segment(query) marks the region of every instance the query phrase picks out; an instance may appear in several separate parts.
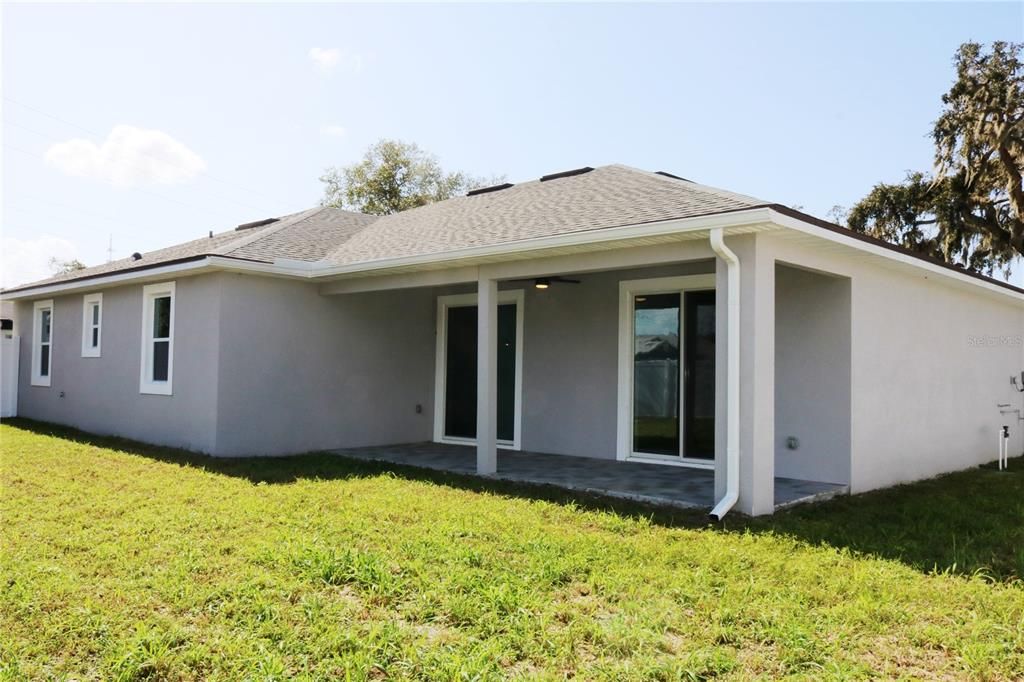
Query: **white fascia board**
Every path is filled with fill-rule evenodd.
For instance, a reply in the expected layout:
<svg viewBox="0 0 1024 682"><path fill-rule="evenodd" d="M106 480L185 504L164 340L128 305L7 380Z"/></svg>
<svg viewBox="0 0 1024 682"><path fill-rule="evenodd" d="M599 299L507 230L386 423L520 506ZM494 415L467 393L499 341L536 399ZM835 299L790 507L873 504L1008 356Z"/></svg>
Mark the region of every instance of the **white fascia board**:
<svg viewBox="0 0 1024 682"><path fill-rule="evenodd" d="M210 256L206 259L214 269L300 279L311 279L316 271L312 268L314 264L309 262L286 259L277 259L272 263L234 259L229 257L215 256Z"/></svg>
<svg viewBox="0 0 1024 682"><path fill-rule="evenodd" d="M314 264L313 277L327 277L438 263L450 263L477 258L485 258L520 252L562 247L591 244L688 232L697 232L718 227L737 227L770 223L769 208L764 207L712 215L575 232L566 234L514 241L502 244L472 247L439 253L384 259L338 266L325 266Z"/></svg>
<svg viewBox="0 0 1024 682"><path fill-rule="evenodd" d="M230 271L306 280L313 280L436 264L457 267L461 261L498 257L509 254L570 246L578 246L707 230L718 227L729 228L772 224L770 208L763 207L710 215L576 232L567 234L520 240L501 244L466 248L446 252L377 260L338 266L288 259L277 259L273 264L213 255L194 261L119 273L82 280L60 283L3 294L6 300L32 299L50 295L99 289L124 282L156 280L171 275L188 275L208 271Z"/></svg>
<svg viewBox="0 0 1024 682"><path fill-rule="evenodd" d="M300 261L284 261L280 264L274 264L243 260L217 256L208 256L197 260L154 267L138 270L118 272L76 281L61 282L21 291L6 292L2 294L3 300L35 299L53 294L83 293L131 282L143 283L156 280L164 279L168 276L185 276L224 270L246 272L265 275L306 279L311 277L311 263Z"/></svg>
<svg viewBox="0 0 1024 682"><path fill-rule="evenodd" d="M187 275L213 269L208 258L182 263L178 263L132 271L111 273L110 275L98 276L76 281L61 282L20 291L4 292L1 297L5 300L33 299L54 294L63 294L101 289L127 282L143 282L153 280L164 279L169 275Z"/></svg>
<svg viewBox="0 0 1024 682"><path fill-rule="evenodd" d="M892 261L925 271L965 284L971 285L1012 299L1019 303L1024 302L1024 294L985 280L922 259L909 254L903 253L820 227L816 225L782 214L769 208L771 222L783 227L836 243Z"/></svg>

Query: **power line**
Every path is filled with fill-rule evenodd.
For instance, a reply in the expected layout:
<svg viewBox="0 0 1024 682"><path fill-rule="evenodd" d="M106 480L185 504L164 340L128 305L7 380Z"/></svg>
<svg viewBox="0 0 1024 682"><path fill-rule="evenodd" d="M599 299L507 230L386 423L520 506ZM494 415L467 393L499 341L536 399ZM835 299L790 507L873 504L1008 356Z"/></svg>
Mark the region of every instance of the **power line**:
<svg viewBox="0 0 1024 682"><path fill-rule="evenodd" d="M121 223L119 219L114 218L82 208L32 195L19 192L17 196L18 199L25 199L46 204L74 212L92 216L112 223Z"/></svg>
<svg viewBox="0 0 1024 682"><path fill-rule="evenodd" d="M37 210L11 203L10 201L5 201L4 208L23 213L33 216L38 219L42 218L48 221L53 221L68 222L68 218L55 215L52 213L42 213ZM75 221L75 226L97 231L106 231L110 228L100 227L91 223L86 223Z"/></svg>

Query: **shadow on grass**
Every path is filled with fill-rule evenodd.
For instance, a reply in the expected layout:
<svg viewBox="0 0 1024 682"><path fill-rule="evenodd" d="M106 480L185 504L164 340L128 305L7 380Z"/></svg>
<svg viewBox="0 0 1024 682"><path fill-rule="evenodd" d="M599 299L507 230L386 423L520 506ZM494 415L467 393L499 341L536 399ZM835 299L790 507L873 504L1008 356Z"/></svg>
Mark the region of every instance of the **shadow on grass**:
<svg viewBox="0 0 1024 682"><path fill-rule="evenodd" d="M718 524L701 511L663 507L563 489L555 486L511 482L381 462L362 461L328 453L314 453L284 457L220 458L113 437L95 435L66 427L23 419L10 419L4 423L23 430L133 454L168 463L246 479L255 483L285 484L301 480L364 478L385 474L467 490L572 505L585 510L611 511L624 516L641 517L664 527L701 528L723 532L773 532L866 555L895 560L919 570L981 575L997 581L1020 581L1024 576L1024 458L1011 459L1008 471L999 472L993 464L908 485L791 508L769 517L751 518L735 512Z"/></svg>

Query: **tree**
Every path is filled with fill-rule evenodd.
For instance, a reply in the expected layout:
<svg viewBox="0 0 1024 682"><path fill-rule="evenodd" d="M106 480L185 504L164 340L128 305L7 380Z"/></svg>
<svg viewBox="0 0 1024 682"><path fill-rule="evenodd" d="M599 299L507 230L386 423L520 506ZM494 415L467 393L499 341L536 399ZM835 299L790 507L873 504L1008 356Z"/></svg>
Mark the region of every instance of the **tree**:
<svg viewBox="0 0 1024 682"><path fill-rule="evenodd" d="M1024 90L1024 65L1021 60L1022 44L995 42L987 54L979 43L964 43L954 58L957 77L951 89L942 97L943 109L930 134L935 145L935 168L933 172L909 172L901 184L880 183L848 213L848 228L870 234L922 253L987 274L1000 270L1008 274L1012 260L1024 256Z"/></svg>
<svg viewBox="0 0 1024 682"><path fill-rule="evenodd" d="M471 177L461 172L445 172L434 155L427 153L414 143L383 139L370 147L360 162L348 166L331 168L319 179L326 185L321 205L342 208L375 215L391 214L453 197L476 187L500 183L503 178L487 179Z"/></svg>
<svg viewBox="0 0 1024 682"><path fill-rule="evenodd" d="M62 275L85 269L87 266L77 259L73 259L62 261L52 256L47 263L55 275Z"/></svg>

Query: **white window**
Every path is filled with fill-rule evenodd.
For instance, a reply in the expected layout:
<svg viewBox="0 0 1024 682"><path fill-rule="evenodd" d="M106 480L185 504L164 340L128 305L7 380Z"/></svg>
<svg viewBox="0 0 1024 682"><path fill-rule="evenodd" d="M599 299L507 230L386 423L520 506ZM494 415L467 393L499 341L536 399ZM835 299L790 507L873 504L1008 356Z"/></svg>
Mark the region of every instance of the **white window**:
<svg viewBox="0 0 1024 682"><path fill-rule="evenodd" d="M50 386L52 366L53 300L36 301L33 311L32 361L31 384L35 386Z"/></svg>
<svg viewBox="0 0 1024 682"><path fill-rule="evenodd" d="M175 282L169 282L144 286L143 293L142 338L140 392L149 394L172 395L174 317Z"/></svg>
<svg viewBox="0 0 1024 682"><path fill-rule="evenodd" d="M102 292L83 296L82 349L82 357L101 357L102 296Z"/></svg>

